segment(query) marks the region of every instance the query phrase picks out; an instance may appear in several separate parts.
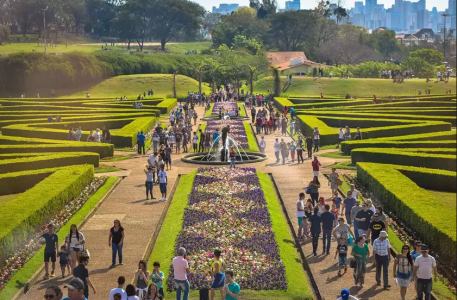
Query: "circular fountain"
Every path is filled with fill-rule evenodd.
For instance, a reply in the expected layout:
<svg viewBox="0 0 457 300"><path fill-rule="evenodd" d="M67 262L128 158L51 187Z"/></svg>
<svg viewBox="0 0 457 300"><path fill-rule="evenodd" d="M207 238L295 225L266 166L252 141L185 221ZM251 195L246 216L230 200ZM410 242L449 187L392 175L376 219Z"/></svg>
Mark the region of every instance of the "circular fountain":
<svg viewBox="0 0 457 300"><path fill-rule="evenodd" d="M213 142L208 153L195 153L184 156L181 160L188 163L211 165L228 165L230 162L228 158L228 149L233 147L236 151L236 164L256 163L267 159L266 155L258 152L247 152L228 134L224 141L223 136L218 136Z"/></svg>

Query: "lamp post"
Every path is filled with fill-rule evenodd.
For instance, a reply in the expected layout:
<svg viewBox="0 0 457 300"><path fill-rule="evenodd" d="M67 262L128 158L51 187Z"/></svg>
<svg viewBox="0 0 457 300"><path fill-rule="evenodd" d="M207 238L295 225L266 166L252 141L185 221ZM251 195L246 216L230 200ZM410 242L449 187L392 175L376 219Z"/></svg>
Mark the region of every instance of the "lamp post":
<svg viewBox="0 0 457 300"><path fill-rule="evenodd" d="M177 71L174 71L173 74L173 98L177 98L176 85L176 79Z"/></svg>
<svg viewBox="0 0 457 300"><path fill-rule="evenodd" d="M49 7L47 5L46 8L42 9L43 15L43 29L44 45L44 52L46 55L47 48L46 31L46 11L47 11Z"/></svg>
<svg viewBox="0 0 457 300"><path fill-rule="evenodd" d="M444 19L444 23L443 38L443 54L445 60L446 58L446 25L447 21L446 18L450 15L446 12L442 13L442 15Z"/></svg>

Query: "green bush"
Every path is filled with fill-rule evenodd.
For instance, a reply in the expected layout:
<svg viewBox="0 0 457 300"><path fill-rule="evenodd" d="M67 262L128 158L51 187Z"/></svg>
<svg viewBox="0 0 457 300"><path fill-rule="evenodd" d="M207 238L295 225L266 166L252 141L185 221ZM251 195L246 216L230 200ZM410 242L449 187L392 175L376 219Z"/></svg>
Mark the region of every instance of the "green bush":
<svg viewBox="0 0 457 300"><path fill-rule="evenodd" d="M369 162L386 163L411 166L439 169L443 169L447 170L456 171L456 160L455 149L453 154L447 154L439 153L440 149L427 149L432 152L418 152L425 149L418 148L414 149L414 148L401 149L395 148L358 148L351 151L351 158L354 165L358 162ZM444 149L440 150L444 152Z"/></svg>
<svg viewBox="0 0 457 300"><path fill-rule="evenodd" d="M83 188L92 180L94 171L93 167L88 165L67 167L56 171L30 189L18 196L2 202L0 209L0 260L3 261L14 253L18 246L22 246L31 236L39 226L48 222L50 217L63 208L66 203L79 195Z"/></svg>
<svg viewBox="0 0 457 300"><path fill-rule="evenodd" d="M455 191L456 173L450 171L371 163L357 163L357 179L364 185L383 203L386 210L391 211L418 234L417 238L430 245L432 249L438 253L442 261L448 261L454 269L456 265L456 202L449 203L436 198L433 194L417 185L410 177L404 175L402 172L417 173L416 177L423 177L422 181L437 181L444 177L448 177L447 183L452 184L446 191Z"/></svg>

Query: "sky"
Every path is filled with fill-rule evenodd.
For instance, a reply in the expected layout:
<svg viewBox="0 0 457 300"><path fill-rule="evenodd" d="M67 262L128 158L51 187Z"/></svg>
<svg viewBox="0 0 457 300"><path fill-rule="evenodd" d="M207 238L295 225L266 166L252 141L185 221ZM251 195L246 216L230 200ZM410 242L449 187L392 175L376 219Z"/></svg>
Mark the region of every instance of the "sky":
<svg viewBox="0 0 457 300"><path fill-rule="evenodd" d="M249 0L192 0L198 3L203 6L210 11L213 6L219 6L220 3L237 3L241 5L249 5ZM446 9L448 5L448 0L426 0L427 9L431 10L435 6L441 11ZM301 0L301 7L305 9L314 8L319 1L320 0ZM395 0L378 0L378 4L384 4L386 8L391 7ZM349 8L354 6L355 0L342 0L345 7ZM284 8L286 0L277 0L278 4L279 4L279 8ZM417 2L417 0L412 0L412 2Z"/></svg>

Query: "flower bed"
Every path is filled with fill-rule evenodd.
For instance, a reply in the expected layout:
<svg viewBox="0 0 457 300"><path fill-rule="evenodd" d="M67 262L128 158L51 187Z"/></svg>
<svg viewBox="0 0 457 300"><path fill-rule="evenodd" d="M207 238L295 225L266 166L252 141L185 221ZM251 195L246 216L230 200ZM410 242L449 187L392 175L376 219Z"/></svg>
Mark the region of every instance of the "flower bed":
<svg viewBox="0 0 457 300"><path fill-rule="evenodd" d="M214 103L212 111L212 114L219 114L220 109L222 109L222 112L226 112L225 111L229 112L230 115L234 115L234 111L235 113L238 109L238 106L236 102L230 101L228 102L218 102Z"/></svg>
<svg viewBox="0 0 457 300"><path fill-rule="evenodd" d="M192 288L197 289L209 286L211 279L208 275L213 250L217 248L222 250L226 268L234 271L237 276L237 280L244 289L263 290L287 290L287 283L284 264L281 259L272 228L272 224L263 192L260 186L259 179L254 168L239 168L232 170L225 168L200 168L197 173L188 200L188 205L184 212L184 220L182 229L175 243L175 250L182 246L187 249L191 272L189 276ZM168 279L168 289L173 290L173 271L171 266Z"/></svg>
<svg viewBox="0 0 457 300"><path fill-rule="evenodd" d="M206 130L213 133L217 128L221 133L221 129L225 126L229 124L230 128L229 136L233 138L238 144L241 148L246 149L248 148L248 141L247 136L244 125L242 120L208 120L207 123Z"/></svg>

